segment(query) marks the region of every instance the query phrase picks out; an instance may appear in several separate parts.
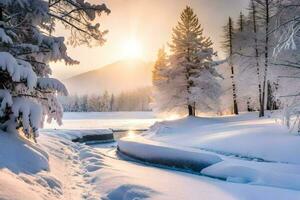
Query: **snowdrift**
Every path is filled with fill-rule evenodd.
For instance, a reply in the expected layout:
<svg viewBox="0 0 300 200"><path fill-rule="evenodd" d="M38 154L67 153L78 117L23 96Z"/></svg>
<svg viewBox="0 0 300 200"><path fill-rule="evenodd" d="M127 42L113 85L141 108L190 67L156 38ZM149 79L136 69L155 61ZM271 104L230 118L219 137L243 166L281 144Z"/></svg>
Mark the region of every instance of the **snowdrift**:
<svg viewBox="0 0 300 200"><path fill-rule="evenodd" d="M275 118L258 118L256 113L245 113L238 116L232 116L205 118L189 117L174 121L170 121L158 122L150 128L148 132L144 135L150 140L153 141L162 142L174 146L191 148L209 151L228 156L232 156L247 159L254 160L300 164L300 158L299 154L300 150L300 137L290 133L287 127L277 124Z"/></svg>
<svg viewBox="0 0 300 200"><path fill-rule="evenodd" d="M41 149L40 149L38 145L34 145L27 141L19 138L18 135L8 133L0 131L0 153L1 151L0 160L0 169L6 168L15 173L26 173L30 174L37 173L43 170L49 170L48 155Z"/></svg>
<svg viewBox="0 0 300 200"><path fill-rule="evenodd" d="M245 183L255 185L259 185L275 187L283 188L287 189L300 190L300 174L298 169L298 173L293 172L293 170L287 165L282 167L290 170L283 171L273 168L276 167L276 164L270 164L269 167L245 165L243 162L239 163L235 163L231 161L224 161L208 167L202 170L201 173L208 176L225 180L229 182L241 183ZM295 167L299 168L299 166L295 166Z"/></svg>

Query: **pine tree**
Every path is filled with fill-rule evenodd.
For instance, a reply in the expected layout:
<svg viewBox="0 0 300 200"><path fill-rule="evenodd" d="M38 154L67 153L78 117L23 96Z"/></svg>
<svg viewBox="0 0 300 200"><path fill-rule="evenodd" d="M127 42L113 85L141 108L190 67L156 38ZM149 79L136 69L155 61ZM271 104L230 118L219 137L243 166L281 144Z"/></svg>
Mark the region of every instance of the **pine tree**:
<svg viewBox="0 0 300 200"><path fill-rule="evenodd" d="M169 83L168 85L169 80L168 67L168 58L164 47L160 49L159 48L157 55L157 59L154 65L152 75L153 93L152 95L154 99L153 106L156 113L158 113L164 110L165 108L165 104L164 106L163 102L167 102L163 99L167 96L164 94L167 94L169 89Z"/></svg>
<svg viewBox="0 0 300 200"><path fill-rule="evenodd" d="M239 32L243 32L244 31L245 21L245 17L243 13L241 11L240 13L237 24Z"/></svg>
<svg viewBox="0 0 300 200"><path fill-rule="evenodd" d="M154 86L155 86L162 83L161 82L167 79L165 71L166 71L167 63L167 55L165 51L165 49L164 47L158 50L157 59L154 65L154 68L152 74L152 82Z"/></svg>
<svg viewBox="0 0 300 200"><path fill-rule="evenodd" d="M203 30L196 15L188 5L181 14L180 19L176 27L173 29L172 40L170 47L172 54L170 60L171 75L173 80L173 86L180 90L181 96L177 94L179 91L174 92L173 98L177 98L178 102L173 103L179 105L181 104L186 106L188 111L188 116L195 116L197 103L200 109L208 106L207 98L201 99L200 96L208 91L202 84L205 83L199 79L205 74L202 80L213 81L215 79L209 76L215 76L216 74L211 67L212 58L215 54L212 48L212 44L211 40L203 35ZM212 90L217 88L211 88Z"/></svg>
<svg viewBox="0 0 300 200"><path fill-rule="evenodd" d="M18 129L24 132L27 137L35 139L38 134L38 129L42 126L46 115L48 121L55 120L60 124L63 112L62 108L57 99L57 94L67 95L67 91L65 87L59 80L49 77L52 73L48 62L62 61L68 64L77 64L78 62L69 57L66 51L67 48L63 37L57 37L50 35L55 29L56 22L61 22L65 27L71 31L70 41L73 45L86 44L88 45L96 42L101 45L105 40L103 37L107 31L100 31L98 23L93 23L95 16L105 12L110 12L104 4L100 5L93 5L83 0L79 1L66 0L62 1L56 1L52 0L48 1L41 0L23 1L9 1L0 1L0 75L1 79L0 90L0 128L7 131L14 132Z"/></svg>
<svg viewBox="0 0 300 200"><path fill-rule="evenodd" d="M229 58L228 58L230 69L231 67L231 75L230 77L232 81L232 90L233 108L233 113L237 115L239 114L237 100L236 88L235 77L235 72L233 62L233 36L234 32L232 19L229 16L228 24L224 27L225 37L224 35L223 47ZM239 28L242 29L242 26ZM242 25L242 21L240 24Z"/></svg>
<svg viewBox="0 0 300 200"><path fill-rule="evenodd" d="M115 111L115 99L114 94L111 94L110 101L110 109L111 113L113 111Z"/></svg>

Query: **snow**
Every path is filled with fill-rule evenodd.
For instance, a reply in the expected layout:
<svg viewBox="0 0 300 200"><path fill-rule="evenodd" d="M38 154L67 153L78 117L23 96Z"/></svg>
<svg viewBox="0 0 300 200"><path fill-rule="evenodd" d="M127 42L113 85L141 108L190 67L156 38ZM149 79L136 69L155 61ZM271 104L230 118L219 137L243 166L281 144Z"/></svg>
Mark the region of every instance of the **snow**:
<svg viewBox="0 0 300 200"><path fill-rule="evenodd" d="M182 168L189 169L200 172L200 170L209 166L217 163L222 161L222 159L216 155L210 154L212 153L195 152L182 149L169 147L140 138L136 137L132 138L131 137L127 139L122 139L118 141L118 149L123 153L132 157L145 161L153 163L166 165L172 167L179 166Z"/></svg>
<svg viewBox="0 0 300 200"><path fill-rule="evenodd" d="M246 113L236 117L222 117L200 118L186 118L175 121L171 121L159 122L150 128L148 133L148 137L153 140L163 142L177 146L183 146L217 152L227 155L234 155L251 158L257 158L269 161L300 164L300 157L297 155L300 150L300 137L290 133L286 127L276 123L276 118L269 118L257 119L257 113Z"/></svg>
<svg viewBox="0 0 300 200"><path fill-rule="evenodd" d="M200 172L211 177L220 178L226 180L230 182L245 183L255 185L261 185L268 186L277 187L296 190L300 190L300 172L299 165L276 164L272 163L263 164L259 164L251 162L238 162L229 160L207 167Z"/></svg>
<svg viewBox="0 0 300 200"><path fill-rule="evenodd" d="M17 135L7 133L0 131L0 169L7 168L11 171L17 174L20 173L36 173L40 171L49 169L48 162L48 155L37 146L30 145L30 143L25 141L19 140Z"/></svg>
<svg viewBox="0 0 300 200"><path fill-rule="evenodd" d="M3 116L6 109L8 107L12 106L13 102L12 98L9 92L9 91L1 89L0 90L0 98L1 102L0 107L0 117L2 117Z"/></svg>
<svg viewBox="0 0 300 200"><path fill-rule="evenodd" d="M52 78L38 78L37 80L37 84L39 88L44 89L49 89L57 91L58 93L64 95L68 95L68 92L66 88L63 83L56 79Z"/></svg>
<svg viewBox="0 0 300 200"><path fill-rule="evenodd" d="M134 137L129 137L121 139L118 143L120 150L138 159L156 163L156 160L167 160L175 157L176 164L172 165L181 168L185 168L184 163L181 162L182 157L191 162L195 157L201 161L202 155L208 155L219 158L219 162L211 163L201 170L200 174L221 179L230 182L267 186L296 190L300 190L300 172L299 168L300 160L298 155L300 140L299 136L291 134L287 128L276 123L276 118L268 118L258 119L255 112L238 116L220 117L209 117L205 118L189 117L173 121L168 121L158 122L151 127L149 131L143 134L144 138ZM187 152L199 153L199 156L194 155L190 157L178 152L182 151ZM169 152L164 149L172 149Z"/></svg>
<svg viewBox="0 0 300 200"><path fill-rule="evenodd" d="M110 129L89 129L87 130L83 129L75 130L77 129L71 130L65 130L61 129L59 132L51 130L47 130L48 133L54 132L61 137L71 140L83 138L85 136L100 135L113 134L113 131Z"/></svg>
<svg viewBox="0 0 300 200"><path fill-rule="evenodd" d="M8 36L3 28L0 28L0 39L2 43L11 44L13 43L11 38Z"/></svg>
<svg viewBox="0 0 300 200"><path fill-rule="evenodd" d="M27 84L28 87L32 89L36 84L37 79L36 75L32 69L31 65L27 62L19 60L17 61L10 53L4 52L0 52L0 69L4 71L7 71L12 78L13 81L18 82L22 80L26 80Z"/></svg>
<svg viewBox="0 0 300 200"><path fill-rule="evenodd" d="M16 119L20 116L22 122L23 128L25 134L29 135L30 134L32 128L34 135L37 136L37 131L42 125L42 109L41 105L37 103L30 99L23 97L15 97L17 98L13 98L13 102L12 111Z"/></svg>
<svg viewBox="0 0 300 200"><path fill-rule="evenodd" d="M116 144L110 144L89 146L79 143L73 143L70 139L74 136L70 133L82 135L91 134L100 130L101 126L94 130L80 129L67 130L63 129L52 130L46 129L42 130L38 139L38 144L34 144L16 137L16 135L0 132L0 199L20 200L27 199L70 199L74 200L85 199L104 199L108 200L131 199L157 199L162 200L185 199L202 199L223 200L243 199L248 200L259 199L293 200L300 199L299 178L300 168L298 163L258 162L254 160L235 157L202 150L192 145L190 137L197 141L196 132L208 126L217 128L221 125L231 127L235 123L252 125L249 121L255 120L252 115L243 115L239 117L209 118L191 118L157 123L146 135L125 138L119 143L131 151L145 157L158 156L174 156L170 158L185 158L189 160L204 161L209 161L210 165L202 170L201 173L210 177L201 176L168 168L159 168L158 166L139 162L116 152ZM126 121L125 115L130 116L129 121L143 115L140 113L131 114L121 113L109 113L103 114L90 113L85 114L91 120L96 120L97 116L102 116L103 120L108 116L112 116ZM183 134L192 134L185 137L188 145L184 147L182 140L175 145L172 137L178 137ZM81 113L68 114L75 118L79 124L81 119L86 120ZM263 124L270 119L256 120L257 124ZM183 129L186 124L193 125L190 129ZM144 113L144 120L152 114ZM111 123L116 119L105 119Z"/></svg>

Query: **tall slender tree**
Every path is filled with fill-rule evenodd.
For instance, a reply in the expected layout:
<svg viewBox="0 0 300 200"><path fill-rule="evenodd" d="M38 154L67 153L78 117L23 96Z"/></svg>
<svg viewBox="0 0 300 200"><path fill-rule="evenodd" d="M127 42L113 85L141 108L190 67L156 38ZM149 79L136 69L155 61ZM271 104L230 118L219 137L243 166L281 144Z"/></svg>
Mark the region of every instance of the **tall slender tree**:
<svg viewBox="0 0 300 200"><path fill-rule="evenodd" d="M237 24L238 25L238 29L241 33L242 32L244 31L245 21L245 17L243 13L241 11L240 13Z"/></svg>
<svg viewBox="0 0 300 200"><path fill-rule="evenodd" d="M239 114L237 100L237 95L235 79L235 73L233 61L233 36L234 32L233 23L231 17L229 17L228 24L224 27L225 37L224 35L223 47L226 52L227 52L229 65L231 69L231 75L230 77L232 81L232 90L233 108L233 113L237 115ZM242 30L242 26L240 27ZM242 24L242 22L240 23Z"/></svg>
<svg viewBox="0 0 300 200"><path fill-rule="evenodd" d="M266 104L266 97L268 96L267 91L267 84L269 77L268 77L271 57L273 57L269 55L273 48L271 46L271 33L270 35L271 27L271 20L276 14L276 10L278 6L279 1L277 0L254 0L257 6L257 15L260 23L260 27L262 30L263 36L263 40L262 44L264 47L264 61L262 73L262 87L261 102L260 115L262 118L265 114Z"/></svg>
<svg viewBox="0 0 300 200"><path fill-rule="evenodd" d="M259 56L258 41L258 37L257 16L257 10L256 5L254 0L251 0L251 9L250 9L252 16L253 31L254 35L254 44L255 56L256 66L256 70L258 81L258 90L259 108L259 117L262 117L263 115L264 105L262 101L262 90L261 83L260 78L261 80L260 73L261 75L260 71Z"/></svg>

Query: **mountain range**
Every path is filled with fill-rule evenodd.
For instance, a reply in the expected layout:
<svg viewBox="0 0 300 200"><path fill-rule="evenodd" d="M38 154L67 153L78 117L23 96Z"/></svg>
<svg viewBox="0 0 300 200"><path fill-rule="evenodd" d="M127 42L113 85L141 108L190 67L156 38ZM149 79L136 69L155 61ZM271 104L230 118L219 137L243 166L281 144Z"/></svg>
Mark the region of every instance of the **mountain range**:
<svg viewBox="0 0 300 200"><path fill-rule="evenodd" d="M107 91L111 93L117 94L124 91L131 91L140 88L148 87L152 85L151 78L152 74L153 62L146 62L139 60L122 60L111 64L101 67L97 69L80 74L67 79L63 81L67 87L70 94L76 94L80 95L87 94L98 94Z"/></svg>

